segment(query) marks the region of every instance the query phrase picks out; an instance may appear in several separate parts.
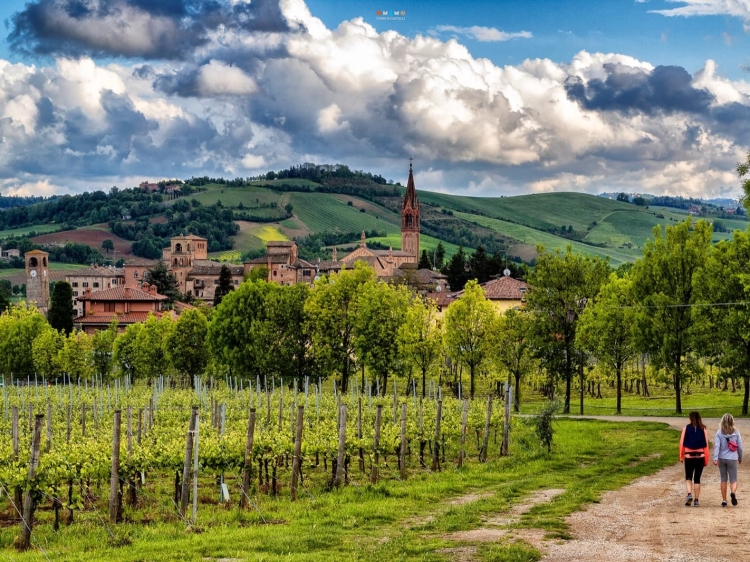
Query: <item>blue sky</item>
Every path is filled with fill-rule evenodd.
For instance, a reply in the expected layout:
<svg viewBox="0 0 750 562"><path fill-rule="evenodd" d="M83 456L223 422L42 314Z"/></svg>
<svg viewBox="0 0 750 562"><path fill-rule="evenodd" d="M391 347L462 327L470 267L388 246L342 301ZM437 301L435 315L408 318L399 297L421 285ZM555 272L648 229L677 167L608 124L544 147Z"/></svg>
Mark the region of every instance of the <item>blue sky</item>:
<svg viewBox="0 0 750 562"><path fill-rule="evenodd" d="M706 196L738 195L738 184L733 168L750 147L750 42L750 0L596 1L543 0L450 2L446 1L243 0L7 0L0 4L0 20L6 23L0 47L0 193L61 193L116 185L129 186L141 180L196 175L249 176L307 161L340 162L402 181L408 157L413 155L421 189L492 196L556 190L648 192ZM406 11L403 21L378 19L376 10Z"/></svg>

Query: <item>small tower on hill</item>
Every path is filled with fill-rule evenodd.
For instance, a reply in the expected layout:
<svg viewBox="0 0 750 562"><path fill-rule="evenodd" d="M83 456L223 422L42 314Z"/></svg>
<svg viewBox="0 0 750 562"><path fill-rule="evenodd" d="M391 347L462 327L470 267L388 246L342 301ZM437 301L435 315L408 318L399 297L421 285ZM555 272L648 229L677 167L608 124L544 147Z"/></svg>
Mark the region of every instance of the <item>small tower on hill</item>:
<svg viewBox="0 0 750 562"><path fill-rule="evenodd" d="M50 298L49 279L49 254L40 250L33 250L25 253L26 285L27 302L34 304L42 313L46 315L48 311Z"/></svg>
<svg viewBox="0 0 750 562"><path fill-rule="evenodd" d="M410 160L410 165L406 191L403 202L402 209L402 223L401 227L402 243L402 251L410 254L413 258L413 262L417 264L419 257L420 215L420 208L414 182L412 165Z"/></svg>

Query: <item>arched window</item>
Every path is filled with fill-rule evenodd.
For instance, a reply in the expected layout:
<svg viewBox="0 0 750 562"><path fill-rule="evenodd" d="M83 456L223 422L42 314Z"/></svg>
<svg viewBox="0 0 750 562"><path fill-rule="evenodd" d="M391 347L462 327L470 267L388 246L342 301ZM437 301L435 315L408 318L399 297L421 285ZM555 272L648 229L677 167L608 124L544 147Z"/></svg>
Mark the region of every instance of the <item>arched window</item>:
<svg viewBox="0 0 750 562"><path fill-rule="evenodd" d="M137 270L133 272L134 274L134 278L137 279L138 279L138 272Z"/></svg>
<svg viewBox="0 0 750 562"><path fill-rule="evenodd" d="M184 259L182 258L180 258L180 266L184 265Z"/></svg>
<svg viewBox="0 0 750 562"><path fill-rule="evenodd" d="M29 260L29 266L32 267L38 267L38 261L36 257L31 257Z"/></svg>
<svg viewBox="0 0 750 562"><path fill-rule="evenodd" d="M182 245L179 243L178 242L175 246L175 253L181 253L182 251Z"/></svg>
<svg viewBox="0 0 750 562"><path fill-rule="evenodd" d="M188 242L187 247L187 252L190 252L190 245Z"/></svg>
<svg viewBox="0 0 750 562"><path fill-rule="evenodd" d="M176 258L174 258L174 264L175 266L178 265L178 259Z"/></svg>
<svg viewBox="0 0 750 562"><path fill-rule="evenodd" d="M43 266L46 267L47 267L47 261L46 257L44 257L42 258Z"/></svg>

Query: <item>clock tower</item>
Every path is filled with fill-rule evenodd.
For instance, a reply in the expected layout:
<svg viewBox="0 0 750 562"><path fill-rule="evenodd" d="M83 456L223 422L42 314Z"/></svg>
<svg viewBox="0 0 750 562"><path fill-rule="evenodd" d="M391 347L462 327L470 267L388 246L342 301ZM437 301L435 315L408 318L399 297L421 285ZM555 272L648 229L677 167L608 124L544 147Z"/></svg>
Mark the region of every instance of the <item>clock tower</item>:
<svg viewBox="0 0 750 562"><path fill-rule="evenodd" d="M44 314L48 313L50 297L49 284L49 253L38 250L33 250L25 253L26 285L26 292L27 302L32 303Z"/></svg>

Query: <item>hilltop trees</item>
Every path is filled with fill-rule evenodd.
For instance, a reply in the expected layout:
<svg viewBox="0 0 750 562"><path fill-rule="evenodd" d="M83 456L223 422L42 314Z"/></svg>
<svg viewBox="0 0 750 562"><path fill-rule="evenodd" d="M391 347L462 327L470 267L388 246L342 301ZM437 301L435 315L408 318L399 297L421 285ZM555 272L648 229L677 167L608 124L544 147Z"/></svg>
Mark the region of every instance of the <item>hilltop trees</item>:
<svg viewBox="0 0 750 562"><path fill-rule="evenodd" d="M670 373L675 394L676 413L682 413L681 392L684 375L684 358L696 348L696 338L693 330L694 318L692 307L697 301L697 293L694 289L694 278L706 262L712 234L711 225L702 220L694 224L689 217L681 223L667 227L664 233L659 226L654 228L654 240L649 240L644 249L644 257L637 262L632 272L634 296L642 306L637 318L640 344L649 354L654 364L665 368Z"/></svg>

